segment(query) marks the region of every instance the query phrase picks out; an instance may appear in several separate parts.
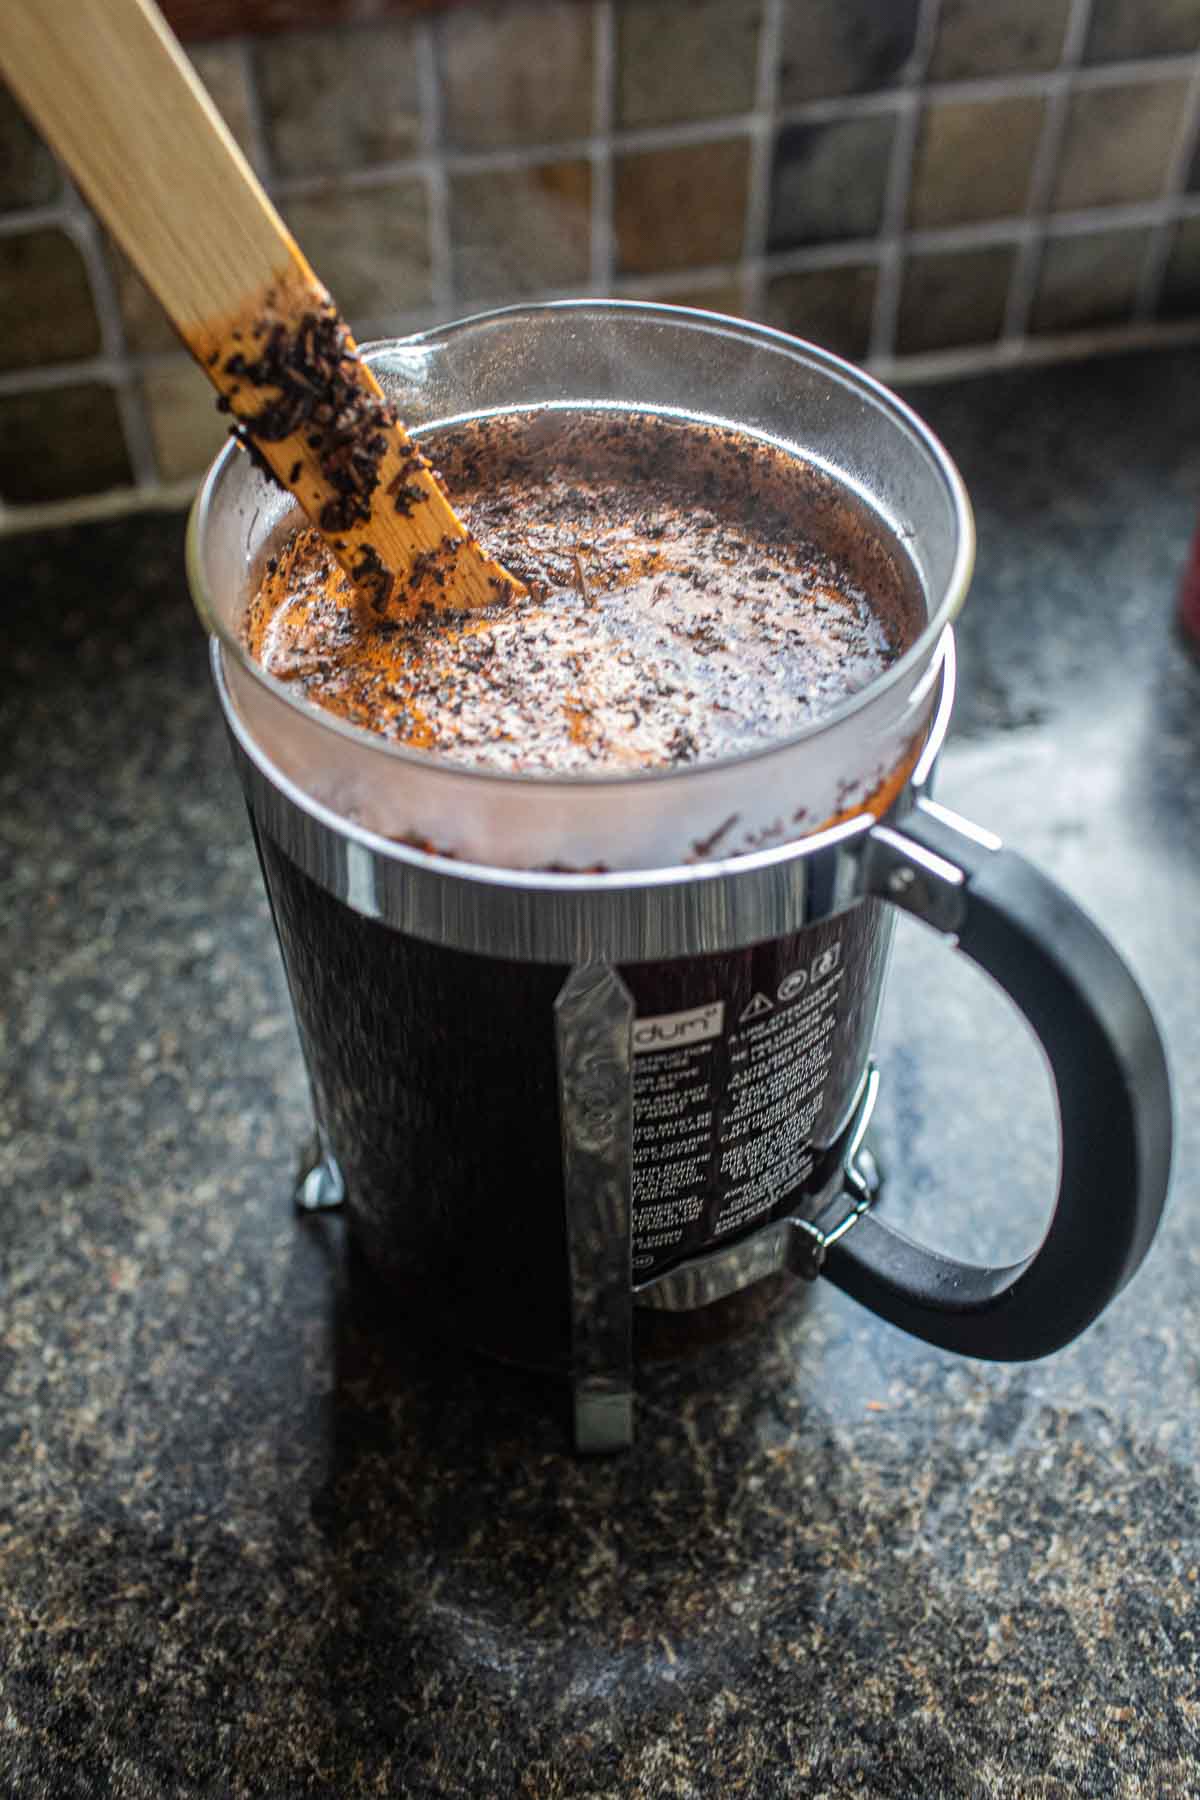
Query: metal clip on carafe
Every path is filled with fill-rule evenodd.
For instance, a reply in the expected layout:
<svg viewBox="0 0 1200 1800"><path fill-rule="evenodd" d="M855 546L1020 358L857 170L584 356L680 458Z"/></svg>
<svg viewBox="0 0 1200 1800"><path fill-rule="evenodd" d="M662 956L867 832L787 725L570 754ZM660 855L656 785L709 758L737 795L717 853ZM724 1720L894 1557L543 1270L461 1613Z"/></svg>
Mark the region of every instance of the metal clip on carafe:
<svg viewBox="0 0 1200 1800"><path fill-rule="evenodd" d="M575 1446L581 1451L607 1451L629 1446L633 1436L632 1259L632 1040L635 1006L628 990L610 964L596 962L574 968L558 996L555 1009L567 1246L571 1302Z"/></svg>
<svg viewBox="0 0 1200 1800"><path fill-rule="evenodd" d="M632 1001L614 970L602 964L573 970L557 1004L564 1183L572 1329L572 1387L575 1448L584 1453L629 1448L634 1434L633 1309L688 1313L732 1296L771 1275L787 1272L815 1281L829 1254L873 1204L881 1184L874 1157L864 1140L878 1092L878 1071L869 1069L843 1139L837 1170L824 1191L807 1202L806 1211L775 1220L728 1245L684 1260L653 1279L635 1285L632 1280Z"/></svg>

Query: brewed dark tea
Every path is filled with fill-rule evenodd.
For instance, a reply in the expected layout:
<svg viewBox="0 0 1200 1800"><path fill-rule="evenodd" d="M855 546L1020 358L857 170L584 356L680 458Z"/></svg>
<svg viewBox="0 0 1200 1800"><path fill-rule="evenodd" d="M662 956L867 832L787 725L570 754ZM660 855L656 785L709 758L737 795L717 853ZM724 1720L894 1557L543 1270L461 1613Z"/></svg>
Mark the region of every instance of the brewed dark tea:
<svg viewBox="0 0 1200 1800"><path fill-rule="evenodd" d="M820 482L794 457L730 430L636 415L549 411L489 419L442 432L424 443L470 529L528 585L528 596L452 616L431 607L413 620L394 608L377 612L352 588L312 529L299 533L273 561L246 620L247 646L264 667L322 705L395 741L478 766L518 772L610 773L712 760L787 738L872 681L915 637L924 619L913 571L878 535L855 531L849 508L840 507L837 549L814 540L806 520L823 494Z"/></svg>

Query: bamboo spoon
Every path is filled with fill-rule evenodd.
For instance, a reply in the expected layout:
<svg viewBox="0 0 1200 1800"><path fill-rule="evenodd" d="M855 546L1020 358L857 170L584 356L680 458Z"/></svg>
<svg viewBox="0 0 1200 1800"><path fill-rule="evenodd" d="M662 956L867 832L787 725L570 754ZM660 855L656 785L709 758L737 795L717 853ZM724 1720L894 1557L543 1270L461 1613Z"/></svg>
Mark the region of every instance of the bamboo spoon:
<svg viewBox="0 0 1200 1800"><path fill-rule="evenodd" d="M429 464L406 433L358 351L329 294L303 257L151 0L6 0L0 40L0 69L160 302L234 417L236 433L296 497L343 567L377 610L479 606L524 590L521 583L485 553L458 519Z"/></svg>

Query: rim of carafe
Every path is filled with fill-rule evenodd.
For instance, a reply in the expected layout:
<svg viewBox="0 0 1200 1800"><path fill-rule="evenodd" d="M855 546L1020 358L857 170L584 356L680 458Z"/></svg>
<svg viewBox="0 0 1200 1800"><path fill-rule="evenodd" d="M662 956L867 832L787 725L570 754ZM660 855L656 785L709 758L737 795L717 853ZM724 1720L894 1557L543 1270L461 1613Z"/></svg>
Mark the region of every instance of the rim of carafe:
<svg viewBox="0 0 1200 1800"><path fill-rule="evenodd" d="M766 325L666 303L613 299L571 299L494 308L411 334L363 343L359 351L369 363L397 350L451 343L455 337L504 321L560 315L637 316L769 344L865 394L924 445L943 481L955 516L954 563L938 605L930 613L913 643L875 679L816 719L783 736L698 762L619 771L514 770L491 768L397 742L351 722L308 699L261 667L225 622L211 599L205 572L204 541L220 489L242 447L231 438L210 467L191 507L186 534L186 563L193 602L205 628L260 686L313 726L405 767L446 771L464 779L529 789L589 792L682 781L699 773L752 767L822 737L922 670L930 683L938 677L937 645L963 605L974 567L975 535L973 515L964 481L943 443L917 413L881 382L834 353ZM714 420L738 430L737 420ZM926 692L922 681L912 704ZM413 435L437 428L438 420Z"/></svg>

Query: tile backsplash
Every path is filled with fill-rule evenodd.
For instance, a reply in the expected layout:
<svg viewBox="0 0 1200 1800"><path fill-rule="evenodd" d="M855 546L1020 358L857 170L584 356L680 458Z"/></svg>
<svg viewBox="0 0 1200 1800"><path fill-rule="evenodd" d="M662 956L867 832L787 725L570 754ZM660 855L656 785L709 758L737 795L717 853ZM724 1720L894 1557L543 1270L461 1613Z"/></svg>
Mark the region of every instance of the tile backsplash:
<svg viewBox="0 0 1200 1800"><path fill-rule="evenodd" d="M361 338L419 328L483 306L527 297L609 293L674 301L752 317L818 341L895 379L1200 334L1200 0L467 0L445 9L188 45L203 82ZM222 439L211 392L131 266L111 243L9 96L0 89L0 523L12 528L77 509L183 496Z"/></svg>

